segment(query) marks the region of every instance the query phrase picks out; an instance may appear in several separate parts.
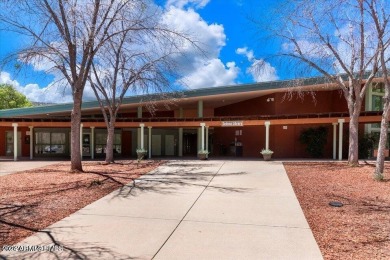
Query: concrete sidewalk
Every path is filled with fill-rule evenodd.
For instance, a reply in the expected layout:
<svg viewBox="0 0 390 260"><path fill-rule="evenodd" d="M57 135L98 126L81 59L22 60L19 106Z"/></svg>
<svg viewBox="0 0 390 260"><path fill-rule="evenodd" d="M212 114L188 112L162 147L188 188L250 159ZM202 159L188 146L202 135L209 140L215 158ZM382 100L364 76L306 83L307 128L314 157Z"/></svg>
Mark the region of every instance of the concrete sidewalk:
<svg viewBox="0 0 390 260"><path fill-rule="evenodd" d="M115 259L323 259L294 193L283 166L280 162L249 161L172 161L118 191L114 192L51 226L42 232L26 239L17 245L50 245L55 241L64 246L63 250L50 253L30 252L26 254L2 251L3 256L19 258L26 257L37 257L42 259L68 258Z"/></svg>
<svg viewBox="0 0 390 260"><path fill-rule="evenodd" d="M60 162L58 161L37 161L25 160L21 161L21 160L17 161L7 160L4 159L0 160L0 176L2 176L17 172L22 171L38 168L53 164Z"/></svg>

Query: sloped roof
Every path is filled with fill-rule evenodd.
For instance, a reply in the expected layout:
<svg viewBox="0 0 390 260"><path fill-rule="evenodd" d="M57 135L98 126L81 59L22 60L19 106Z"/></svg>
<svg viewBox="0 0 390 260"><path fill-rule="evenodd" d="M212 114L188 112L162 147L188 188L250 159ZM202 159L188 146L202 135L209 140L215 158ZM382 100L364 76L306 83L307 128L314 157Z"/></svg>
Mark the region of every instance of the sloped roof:
<svg viewBox="0 0 390 260"><path fill-rule="evenodd" d="M329 82L323 77L313 77L311 78L306 78L290 80L283 80L264 82L249 84L243 84L213 87L204 88L189 90L187 90L180 92L180 97L185 98L196 98L226 94L242 93L255 91L284 89L297 86L301 87L308 86L320 86ZM5 118L27 116L57 113L72 111L73 103L65 103L63 104L57 104L23 108L0 110L0 118ZM123 105L130 104L139 104L145 102L145 100L152 100L156 101L163 100L163 94L152 94L150 95L140 95L128 97L125 97L123 101ZM82 105L83 110L88 109L99 108L99 103L96 101L84 101Z"/></svg>

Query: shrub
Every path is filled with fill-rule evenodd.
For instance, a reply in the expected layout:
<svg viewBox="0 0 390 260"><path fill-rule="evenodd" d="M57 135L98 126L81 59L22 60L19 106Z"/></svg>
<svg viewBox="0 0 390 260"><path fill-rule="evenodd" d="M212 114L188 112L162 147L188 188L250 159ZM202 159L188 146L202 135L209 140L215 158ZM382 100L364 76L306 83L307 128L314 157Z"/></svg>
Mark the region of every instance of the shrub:
<svg viewBox="0 0 390 260"><path fill-rule="evenodd" d="M324 127L325 126L320 126L320 127L304 129L301 133L299 139L301 143L306 145L306 150L309 155L315 158L319 158L323 156L323 153L324 147L327 142L327 140L328 128Z"/></svg>
<svg viewBox="0 0 390 260"><path fill-rule="evenodd" d="M373 136L369 134L365 134L364 136L359 139L358 150L358 155L359 159L366 159L372 156L372 152L374 148L374 144L376 143L376 138Z"/></svg>

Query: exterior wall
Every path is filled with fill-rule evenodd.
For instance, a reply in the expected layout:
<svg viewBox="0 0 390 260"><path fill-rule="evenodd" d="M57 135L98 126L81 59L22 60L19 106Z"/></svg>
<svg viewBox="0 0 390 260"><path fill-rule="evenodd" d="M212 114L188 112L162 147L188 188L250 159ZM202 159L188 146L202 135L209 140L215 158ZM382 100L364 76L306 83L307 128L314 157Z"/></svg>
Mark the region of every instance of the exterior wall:
<svg viewBox="0 0 390 260"><path fill-rule="evenodd" d="M218 128L214 128L214 155L221 156L227 155L228 156L233 156L230 152L230 148L233 143L234 146L235 138L237 138L237 142L241 142L243 151L243 157L258 157L261 150L261 148L265 147L265 126L249 126L247 127L228 127L224 128L220 127ZM238 130L242 130L242 135L236 136L236 131L240 131ZM227 154L222 154L223 146L226 150Z"/></svg>
<svg viewBox="0 0 390 260"><path fill-rule="evenodd" d="M296 114L324 113L335 112L348 112L346 101L338 89L333 91L320 91L315 93L315 100L307 92L302 99L295 95L291 100L287 99L284 93L277 93L240 102L215 109L215 116L234 116L257 115L273 115ZM229 148L231 143L235 142L235 131L241 129L242 131L242 136L237 136L237 141L242 142L244 157L259 157L261 149L265 148L265 126L254 127L227 128L215 128L214 133L215 142L214 149L216 155L220 155L221 145ZM299 136L304 129L311 127L317 127L321 125L288 125L286 130L281 125L275 126L270 125L270 149L274 151L273 158L309 158L304 145L300 143ZM328 139L324 149L324 158L332 158L333 154L333 125L325 125L328 129ZM348 137L344 134L344 141L346 140L347 144L343 146L348 152ZM348 124L344 124L344 132L348 130ZM359 129L362 133L364 129ZM343 155L348 154L343 151Z"/></svg>
<svg viewBox="0 0 390 260"><path fill-rule="evenodd" d="M302 99L296 96L295 96L290 100L284 99L285 95L284 93L276 93L275 98L275 114L279 115L288 114L302 114L315 113L338 112L348 112L347 104L344 98L338 90L333 91L321 91L315 92L314 98L307 92Z"/></svg>
<svg viewBox="0 0 390 260"><path fill-rule="evenodd" d="M30 142L27 143L25 142L26 138L26 132L29 131L29 128L23 127L18 127L17 131L21 133L21 155L22 157L26 157L30 156ZM13 128L11 127L3 127L1 128L0 129L0 156L6 156L6 132L12 132L13 134Z"/></svg>
<svg viewBox="0 0 390 260"><path fill-rule="evenodd" d="M214 116L237 116L254 115L258 114L259 115L271 115L275 114L275 106L276 102L267 102L267 98L275 98L275 94L270 94L272 95L268 95L252 99L221 107L215 109Z"/></svg>
<svg viewBox="0 0 390 260"><path fill-rule="evenodd" d="M1 127L0 130L0 156L5 156L6 154L6 131L10 131L13 129L11 128L6 128Z"/></svg>
<svg viewBox="0 0 390 260"><path fill-rule="evenodd" d="M256 98L221 107L215 109L215 116L234 116L257 115L273 115L296 114L324 113L335 112L347 112L348 110L346 102L344 98L338 90L332 91L320 91L315 93L315 100L307 93L305 94L303 99L301 99L295 95L290 101L284 94L286 93L277 93ZM273 101L269 100L273 98Z"/></svg>
<svg viewBox="0 0 390 260"><path fill-rule="evenodd" d="M227 156L235 156L229 153L230 147L235 142L235 138L237 138L237 142L242 142L243 157L261 157L260 152L265 146L265 126L249 126L245 127L238 127L214 128L214 155L218 156L222 156L221 150L221 146L227 147ZM304 145L299 142L299 136L304 129L311 127L318 127L321 125L288 125L286 130L280 125L274 126L270 125L270 149L274 151L273 158L310 158L310 156L306 153ZM328 138L324 150L324 158L332 158L333 148L332 149L333 139L333 125L325 125L328 129ZM242 136L237 136L235 135L237 130L242 130ZM344 139L348 140L344 135Z"/></svg>
<svg viewBox="0 0 390 260"><path fill-rule="evenodd" d="M122 133L122 156L125 157L131 157L132 155L132 133L131 131L127 131L123 130Z"/></svg>
<svg viewBox="0 0 390 260"><path fill-rule="evenodd" d="M323 158L332 158L333 132L333 125L288 125L286 130L281 125L275 126L271 125L270 129L270 133L273 133L273 137L271 134L270 149L274 151L273 158L310 158L310 155L306 151L305 145L301 144L299 140L300 135L302 131L308 128L314 127L324 126L328 128L327 142L324 148L324 154Z"/></svg>

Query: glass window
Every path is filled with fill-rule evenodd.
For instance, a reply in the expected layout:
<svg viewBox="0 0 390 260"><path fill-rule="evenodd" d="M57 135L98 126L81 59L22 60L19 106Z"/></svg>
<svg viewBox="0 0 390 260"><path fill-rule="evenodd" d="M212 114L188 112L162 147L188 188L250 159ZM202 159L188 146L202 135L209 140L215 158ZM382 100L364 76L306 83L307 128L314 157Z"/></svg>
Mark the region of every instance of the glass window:
<svg viewBox="0 0 390 260"><path fill-rule="evenodd" d="M6 155L13 155L14 144L13 141L13 132L6 132Z"/></svg>
<svg viewBox="0 0 390 260"><path fill-rule="evenodd" d="M116 133L114 139L114 143L117 144L121 144L121 134L120 133Z"/></svg>
<svg viewBox="0 0 390 260"><path fill-rule="evenodd" d="M38 154L64 154L65 152L66 138L66 134L64 133L39 132L38 132L35 135L35 144L36 142L35 149L35 153Z"/></svg>
<svg viewBox="0 0 390 260"><path fill-rule="evenodd" d="M106 133L97 133L95 137L95 143L96 141L95 149L95 153L98 154L102 154L106 153L106 149L107 135ZM114 144L113 146L114 154L121 154L121 133L115 133L114 136Z"/></svg>
<svg viewBox="0 0 390 260"><path fill-rule="evenodd" d="M51 144L65 144L65 133L51 133Z"/></svg>
<svg viewBox="0 0 390 260"><path fill-rule="evenodd" d="M108 134L102 133L97 133L96 136L96 144L104 144L106 143L107 135Z"/></svg>
<svg viewBox="0 0 390 260"><path fill-rule="evenodd" d="M379 95L372 95L372 111L382 111L383 109L383 97Z"/></svg>
<svg viewBox="0 0 390 260"><path fill-rule="evenodd" d="M377 83L379 84L374 84L372 90L373 93L384 93L385 91L384 92L384 87L383 83Z"/></svg>

